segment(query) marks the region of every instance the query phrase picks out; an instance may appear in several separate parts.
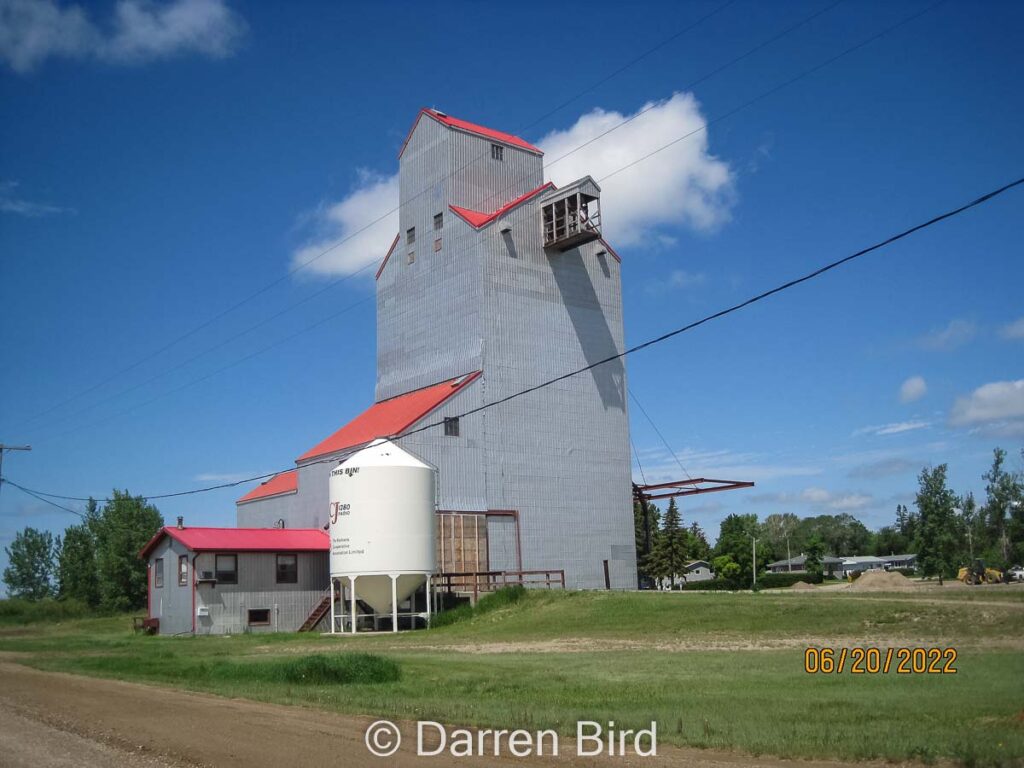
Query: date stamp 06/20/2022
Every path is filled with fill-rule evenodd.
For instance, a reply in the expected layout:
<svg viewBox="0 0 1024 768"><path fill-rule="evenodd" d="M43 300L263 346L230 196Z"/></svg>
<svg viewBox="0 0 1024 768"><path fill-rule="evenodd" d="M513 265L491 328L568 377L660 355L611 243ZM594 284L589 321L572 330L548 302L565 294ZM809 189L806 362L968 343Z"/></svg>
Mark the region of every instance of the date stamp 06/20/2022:
<svg viewBox="0 0 1024 768"><path fill-rule="evenodd" d="M804 653L804 671L809 674L886 674L893 673L902 675L941 674L957 674L956 664L958 656L957 649L950 647L853 647L824 648L808 647Z"/></svg>

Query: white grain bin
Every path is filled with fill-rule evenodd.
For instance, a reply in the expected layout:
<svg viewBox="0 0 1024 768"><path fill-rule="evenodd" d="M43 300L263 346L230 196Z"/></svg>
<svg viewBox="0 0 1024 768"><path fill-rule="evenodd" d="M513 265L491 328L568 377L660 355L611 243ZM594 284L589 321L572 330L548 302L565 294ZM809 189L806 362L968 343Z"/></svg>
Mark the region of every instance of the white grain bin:
<svg viewBox="0 0 1024 768"><path fill-rule="evenodd" d="M343 579L354 585L355 595L379 614L392 614L397 625L397 606L415 592L436 569L436 469L389 441L381 439L351 456L331 471L329 482L330 514L330 571L332 580Z"/></svg>

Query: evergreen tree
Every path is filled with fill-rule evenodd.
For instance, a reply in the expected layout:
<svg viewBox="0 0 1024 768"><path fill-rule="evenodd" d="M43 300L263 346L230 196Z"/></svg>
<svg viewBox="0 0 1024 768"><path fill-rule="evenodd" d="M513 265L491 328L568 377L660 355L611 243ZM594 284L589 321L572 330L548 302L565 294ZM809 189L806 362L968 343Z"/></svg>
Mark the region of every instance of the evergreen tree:
<svg viewBox="0 0 1024 768"><path fill-rule="evenodd" d="M11 546L4 548L10 563L4 570L3 577L10 596L30 600L40 600L54 595L54 583L55 561L60 545L59 537L55 540L50 532L28 527L16 534Z"/></svg>
<svg viewBox="0 0 1024 768"><path fill-rule="evenodd" d="M649 571L650 559L658 532L660 520L660 511L655 504L648 502L634 502L634 521L637 565L638 581L642 589L648 585L653 576Z"/></svg>
<svg viewBox="0 0 1024 768"><path fill-rule="evenodd" d="M955 511L957 503L956 495L946 486L947 465L941 464L931 470L923 469L919 477L919 489L916 501L919 517L918 554L922 571L925 576L938 576L941 585L943 577L954 576L958 563L962 537L958 535L958 519Z"/></svg>
<svg viewBox="0 0 1024 768"><path fill-rule="evenodd" d="M147 565L137 556L141 549L163 525L163 519L156 507L146 503L142 497L133 497L126 491L122 492L114 490L112 497L105 505L101 514L92 525L96 543L100 604L108 610L133 610L144 606L147 598Z"/></svg>
<svg viewBox="0 0 1024 768"><path fill-rule="evenodd" d="M688 532L682 526L676 500L671 498L662 525L654 545L650 560L650 572L655 578L668 581L671 585L675 585L677 579L685 575L685 567L688 562Z"/></svg>
<svg viewBox="0 0 1024 768"><path fill-rule="evenodd" d="M702 560L709 561L711 554L711 548L705 533L699 524L695 521L689 526L689 545L691 557L695 560Z"/></svg>

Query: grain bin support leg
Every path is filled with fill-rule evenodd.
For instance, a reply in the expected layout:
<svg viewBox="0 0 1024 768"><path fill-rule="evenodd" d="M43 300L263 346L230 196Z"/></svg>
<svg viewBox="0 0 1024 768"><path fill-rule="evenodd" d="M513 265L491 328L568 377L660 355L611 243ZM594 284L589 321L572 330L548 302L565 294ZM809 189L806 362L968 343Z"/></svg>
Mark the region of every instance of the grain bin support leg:
<svg viewBox="0 0 1024 768"><path fill-rule="evenodd" d="M331 624L330 633L335 635L336 620L337 616L336 612L335 593L335 579L331 576L330 583L330 594L331 616Z"/></svg>
<svg viewBox="0 0 1024 768"><path fill-rule="evenodd" d="M351 592L350 597L350 616L352 628L352 633L356 634L357 630L356 611L356 603L357 599L356 590L356 577L352 576L350 579Z"/></svg>
<svg viewBox="0 0 1024 768"><path fill-rule="evenodd" d="M426 603L427 625L429 629L432 618L432 608L433 596L431 576L429 573L426 578Z"/></svg>
<svg viewBox="0 0 1024 768"><path fill-rule="evenodd" d="M392 613L392 633L398 633L398 614L397 591L397 584L398 576L394 575L391 575L391 591Z"/></svg>

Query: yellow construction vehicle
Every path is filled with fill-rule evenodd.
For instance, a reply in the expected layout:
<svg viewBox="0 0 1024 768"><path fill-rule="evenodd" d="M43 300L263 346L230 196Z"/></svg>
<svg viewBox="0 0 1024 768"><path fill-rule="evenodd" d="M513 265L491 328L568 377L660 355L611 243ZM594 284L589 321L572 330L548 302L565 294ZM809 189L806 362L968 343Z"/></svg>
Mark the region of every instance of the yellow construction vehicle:
<svg viewBox="0 0 1024 768"><path fill-rule="evenodd" d="M962 567L959 570L957 578L966 584L972 585L983 584L996 584L1004 582L1003 573L999 570L985 567L984 562L980 559L975 559L971 565Z"/></svg>

